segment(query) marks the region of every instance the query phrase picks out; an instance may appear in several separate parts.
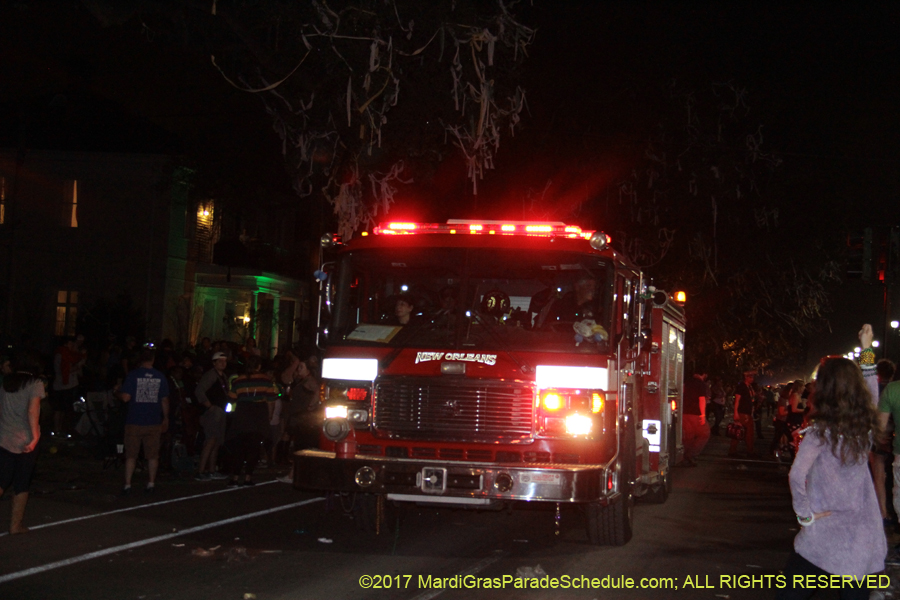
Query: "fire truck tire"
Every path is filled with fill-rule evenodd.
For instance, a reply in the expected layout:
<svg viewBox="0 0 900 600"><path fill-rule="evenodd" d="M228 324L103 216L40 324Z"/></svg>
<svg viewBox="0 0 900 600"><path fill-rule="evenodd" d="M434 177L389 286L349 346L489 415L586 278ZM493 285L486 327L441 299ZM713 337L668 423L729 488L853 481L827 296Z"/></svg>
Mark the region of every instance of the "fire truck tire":
<svg viewBox="0 0 900 600"><path fill-rule="evenodd" d="M632 493L628 490L614 502L604 505L597 502L589 504L587 508L588 526L588 536L591 543L595 545L622 546L632 539L633 529L633 513L634 501Z"/></svg>
<svg viewBox="0 0 900 600"><path fill-rule="evenodd" d="M662 504L667 501L671 487L671 470L669 470L660 482L650 488L642 498L645 502L656 504Z"/></svg>
<svg viewBox="0 0 900 600"><path fill-rule="evenodd" d="M634 460L629 457L617 463L618 478L620 483L620 494L616 500L605 505L598 502L589 504L587 509L588 535L590 542L595 545L622 546L632 539L634 501L632 477ZM624 448L633 447L633 437L626 434Z"/></svg>

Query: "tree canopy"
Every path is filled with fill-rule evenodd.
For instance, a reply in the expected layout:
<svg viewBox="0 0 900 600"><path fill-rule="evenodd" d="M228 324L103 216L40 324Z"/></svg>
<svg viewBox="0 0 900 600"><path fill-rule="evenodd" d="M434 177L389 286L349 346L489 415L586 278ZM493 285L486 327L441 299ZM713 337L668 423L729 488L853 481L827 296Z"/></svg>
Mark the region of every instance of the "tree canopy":
<svg viewBox="0 0 900 600"><path fill-rule="evenodd" d="M793 207L794 199L786 196L781 184L785 162L766 142L766 127L754 106L753 92L732 81L688 84L675 80L642 92L655 100L652 112L655 125L648 130L644 141L633 145L619 155L630 154L596 194L576 211L597 214L617 247L650 275L654 284L667 291L686 290L690 335L687 362L711 372L732 375L748 369L773 370L801 367L806 361L804 346L807 337L827 326L831 288L840 281L838 251L804 227L803 214ZM610 137L601 137L579 146L577 161L584 165L608 163Z"/></svg>
<svg viewBox="0 0 900 600"><path fill-rule="evenodd" d="M785 160L770 148L771 133L760 109L766 103L738 81L705 81L702 75L667 80L679 69L655 62L638 73L631 69L591 84L589 75L556 74L545 95L557 107L549 122L524 122L528 145L518 144L518 178L532 187L514 192L526 218L601 222L619 249L647 271L660 288L687 290L691 337L687 360L719 373L804 363L803 340L828 324L829 286L838 281L836 253L821 236L802 235L802 218L782 184ZM102 17L122 20L139 13L148 39L188 45L209 55L209 66L233 87L258 98L281 142L285 166L298 195L328 201L345 238L386 215L404 183L428 181L438 164L458 155L474 192L522 121L526 105L525 77L536 33L518 2L498 0L352 0L336 1L238 0L173 3L160 0L124 4L95 0L84 3ZM541 85L548 64L577 66L577 59L557 45L540 49L554 54L530 85ZM570 23L554 5L542 5L543 14L557 14L557 27ZM551 179L544 167L555 161L568 176Z"/></svg>
<svg viewBox="0 0 900 600"><path fill-rule="evenodd" d="M346 238L388 212L400 185L426 176L449 152L460 152L474 192L485 173L492 168L503 138L514 133L525 105L525 90L517 83L536 31L518 20L513 11L519 0L438 0L431 2L401 0L289 1L285 0L227 1L197 2L146 2L133 4L149 33L203 48L209 54L211 65L234 87L259 98L281 140L285 166L300 197L321 196L333 206L339 230ZM91 7L109 19L118 8L91 1Z"/></svg>

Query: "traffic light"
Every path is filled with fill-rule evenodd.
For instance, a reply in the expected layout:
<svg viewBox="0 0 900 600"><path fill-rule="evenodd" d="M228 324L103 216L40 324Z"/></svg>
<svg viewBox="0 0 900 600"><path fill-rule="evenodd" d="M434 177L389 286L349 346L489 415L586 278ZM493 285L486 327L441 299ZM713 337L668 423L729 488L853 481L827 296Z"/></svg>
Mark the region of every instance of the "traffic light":
<svg viewBox="0 0 900 600"><path fill-rule="evenodd" d="M848 248L847 259L846 275L848 279L860 279L862 275L863 253L863 237L861 229L849 232L847 243Z"/></svg>
<svg viewBox="0 0 900 600"><path fill-rule="evenodd" d="M861 230L852 231L848 237L848 255L846 275L848 279L860 279L867 283L873 282L875 273L874 246L875 233L872 227Z"/></svg>
<svg viewBox="0 0 900 600"><path fill-rule="evenodd" d="M900 282L900 226L887 227L867 228L860 230L851 231L848 236L847 270L846 275L848 279L859 279L867 283L894 284Z"/></svg>
<svg viewBox="0 0 900 600"><path fill-rule="evenodd" d="M900 281L900 227L891 227L889 234L889 239L886 260L886 267L884 280L886 284L894 284Z"/></svg>

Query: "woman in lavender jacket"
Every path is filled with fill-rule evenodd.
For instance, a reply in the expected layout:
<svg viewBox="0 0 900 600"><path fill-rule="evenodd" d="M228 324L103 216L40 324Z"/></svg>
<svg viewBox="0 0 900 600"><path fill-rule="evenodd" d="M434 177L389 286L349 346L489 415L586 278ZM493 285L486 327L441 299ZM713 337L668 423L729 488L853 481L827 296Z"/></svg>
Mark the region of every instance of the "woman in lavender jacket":
<svg viewBox="0 0 900 600"><path fill-rule="evenodd" d="M868 454L877 431L877 417L859 367L852 361L842 358L832 358L820 365L812 404L811 424L806 430L789 475L794 510L801 528L794 542L794 549L784 570L786 587L780 590L777 597L782 599L809 598L816 588L794 587L795 576L850 575L860 579L883 570L887 547L881 516L868 468ZM841 587L841 599L868 599L870 590L864 582L860 587Z"/></svg>

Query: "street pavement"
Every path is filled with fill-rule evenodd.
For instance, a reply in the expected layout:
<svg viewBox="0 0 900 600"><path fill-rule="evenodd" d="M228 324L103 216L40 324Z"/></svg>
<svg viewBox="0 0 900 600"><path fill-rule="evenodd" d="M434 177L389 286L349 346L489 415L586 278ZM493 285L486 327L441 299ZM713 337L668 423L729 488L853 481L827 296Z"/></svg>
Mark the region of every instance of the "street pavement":
<svg viewBox="0 0 900 600"><path fill-rule="evenodd" d="M464 557L488 576L541 566L549 573L592 573L601 565L604 573L616 575L664 575L750 573L776 574L786 558L796 529L787 486L788 466L769 460L727 459L728 438L712 437L696 468L678 468L675 473L675 489L666 505L639 505L636 510L635 539L622 549L589 547L576 511L563 509L563 531L554 536L552 520L526 510L504 520L504 515L419 511L378 536L362 538L347 525L345 515L322 516L323 503L272 481L288 468L264 466L257 470L258 489L227 493L222 482L195 482L193 472L164 471L158 476L158 492L151 497L141 494L146 474L136 473L132 498L120 498L123 475L121 464L107 465L86 440L43 440L26 521L35 531L16 540L0 535L0 582L5 573L66 561L68 555L83 556L89 545L77 547L77 540L89 535L91 548L121 548L133 543L120 530L124 521L134 540L160 539L171 532L171 551L177 551L176 543L212 545L239 538L221 559L233 570L241 556L231 556L252 538L260 534L265 555L288 563L295 556L316 556L314 565L329 564L331 571L314 567L300 579L280 574L283 596L271 592L264 597L294 597L299 589L312 598L413 597L404 595L367 594L334 581L336 571L356 579L374 563L391 572L426 573L448 568L450 574ZM300 513L282 513L289 523L282 533L261 532L265 518L254 518L237 530L206 530L208 526L231 518L236 499L240 498L241 512L251 515L309 502ZM209 591L199 570L182 559L175 563L159 562L160 575L148 574L142 589L160 591L160 576L192 583L202 598ZM681 590L675 598L770 598L772 594L741 590ZM128 581L117 581L101 564L107 559L93 558L79 572L89 579L108 581L106 589L124 588ZM265 564L249 561L256 571L235 572L234 582L253 582L258 590L265 590L273 573L263 576ZM158 552L128 549L110 556L136 570ZM34 590L38 579L26 576L1 586L16 595ZM186 506L203 501L205 520L191 520L167 507ZM71 579L64 568L42 575L40 581L55 590ZM900 597L900 560L887 567L893 583L884 597ZM78 523L81 527L66 534L70 526L41 528L92 514L108 514L112 516ZM0 499L0 534L8 528L9 499ZM646 596L623 593L594 593L591 598L666 597L662 594ZM446 590L441 598L472 598L471 594ZM167 589L156 596L173 598L190 597ZM887 535L891 547L900 542L900 536L891 530ZM109 597L102 595L78 594L70 587L68 597ZM521 530L503 531L507 522L521 523ZM768 428L759 449L767 449L772 430ZM148 515L137 521L130 517L132 508ZM553 598L559 595L532 593L528 598ZM193 528L199 532L185 539L181 534ZM489 598L517 597L493 592ZM316 543L318 538L329 538L334 544ZM434 539L441 539L442 548L434 548ZM47 549L47 540L58 547Z"/></svg>

